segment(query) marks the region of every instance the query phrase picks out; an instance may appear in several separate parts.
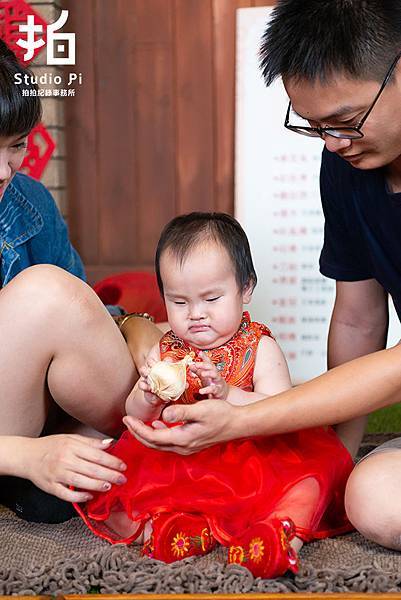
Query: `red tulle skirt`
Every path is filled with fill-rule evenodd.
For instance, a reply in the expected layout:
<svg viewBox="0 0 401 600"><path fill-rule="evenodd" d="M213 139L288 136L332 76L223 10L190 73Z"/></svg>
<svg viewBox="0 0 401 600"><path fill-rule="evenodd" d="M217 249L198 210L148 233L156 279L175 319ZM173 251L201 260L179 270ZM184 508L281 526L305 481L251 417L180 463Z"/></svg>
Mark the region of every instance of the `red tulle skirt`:
<svg viewBox="0 0 401 600"><path fill-rule="evenodd" d="M280 507L286 513L278 516L291 518L297 528L297 534L305 540L343 533L352 529L346 517L344 506L344 486L353 467L352 458L331 428L314 428L284 435L223 443L188 456L150 449L139 443L127 430L110 450L111 454L118 456L127 464L127 484L113 485L110 491L95 494L93 500L75 507L92 531L113 543L131 541L125 536L118 535L106 525L111 512L123 511L133 520L143 524L157 514L181 512L201 515L205 517L215 538L226 546L233 539L241 538L254 524L268 520ZM308 498L308 487L292 501L290 493L298 483L312 477L318 484L319 493ZM305 523L305 505L312 506Z"/></svg>

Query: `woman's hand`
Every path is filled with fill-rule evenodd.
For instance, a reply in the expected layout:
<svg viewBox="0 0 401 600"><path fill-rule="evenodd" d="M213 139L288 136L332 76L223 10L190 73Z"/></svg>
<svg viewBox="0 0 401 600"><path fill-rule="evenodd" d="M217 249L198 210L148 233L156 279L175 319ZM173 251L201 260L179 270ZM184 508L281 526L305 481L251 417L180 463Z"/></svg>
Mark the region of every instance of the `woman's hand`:
<svg viewBox="0 0 401 600"><path fill-rule="evenodd" d="M200 379L203 387L199 391L199 393L206 396L210 399L226 400L229 392L229 387L219 372L216 366L204 352L201 352L200 355L202 359L202 362L194 362L190 364L189 368L191 372Z"/></svg>
<svg viewBox="0 0 401 600"><path fill-rule="evenodd" d="M105 451L111 445L112 439L103 440L81 436L76 434L62 434L36 438L21 438L21 445L18 451L23 453L20 457L24 468L17 474L32 481L36 486L49 493L69 502L84 502L92 498L90 491L105 491L110 489L112 483L121 484L127 482L123 472L127 467L121 460ZM75 490L71 490L68 486L74 486Z"/></svg>
<svg viewBox="0 0 401 600"><path fill-rule="evenodd" d="M249 435L244 425L241 426L241 417L249 407L238 407L220 400L205 400L192 405L171 405L164 410L162 415L165 422L173 423L180 422L185 423L169 428L159 421L155 421L152 427L146 425L141 421L130 416L124 417L123 421L129 430L136 439L148 447L165 451L170 451L185 455L191 454L209 447L217 443Z"/></svg>

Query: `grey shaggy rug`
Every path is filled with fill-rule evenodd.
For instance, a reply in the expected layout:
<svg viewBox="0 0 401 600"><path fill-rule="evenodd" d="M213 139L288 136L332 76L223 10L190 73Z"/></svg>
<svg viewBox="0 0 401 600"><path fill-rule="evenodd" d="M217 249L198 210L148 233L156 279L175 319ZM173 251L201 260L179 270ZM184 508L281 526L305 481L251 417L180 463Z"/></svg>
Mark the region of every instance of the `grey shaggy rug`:
<svg viewBox="0 0 401 600"><path fill-rule="evenodd" d="M0 549L0 595L65 594L80 594L96 591L103 593L199 593L324 592L401 592L401 553L386 550L366 540L356 533L305 545L300 554L301 568L298 575L269 580L256 579L243 567L226 565L226 549L219 548L206 557L188 559L170 565L140 557L137 547L112 546L91 534L77 517L59 525L26 523L6 509L0 511L1 544ZM365 453L389 436L366 436L362 452Z"/></svg>

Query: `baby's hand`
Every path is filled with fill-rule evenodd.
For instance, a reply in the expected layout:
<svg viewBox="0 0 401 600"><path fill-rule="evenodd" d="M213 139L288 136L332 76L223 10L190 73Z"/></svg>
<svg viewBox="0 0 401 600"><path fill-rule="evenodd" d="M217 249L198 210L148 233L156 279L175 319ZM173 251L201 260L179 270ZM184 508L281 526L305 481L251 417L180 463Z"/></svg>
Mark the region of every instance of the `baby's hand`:
<svg viewBox="0 0 401 600"><path fill-rule="evenodd" d="M157 361L152 359L148 359L145 365L139 369L140 379L139 377L138 385L139 389L144 392L144 398L146 402L153 406L165 405L165 402L155 394L152 392L150 384L149 385L148 375L152 367Z"/></svg>
<svg viewBox="0 0 401 600"><path fill-rule="evenodd" d="M217 368L207 355L203 352L199 353L203 362L192 362L189 368L192 373L199 377L203 386L199 391L200 394L205 395L210 399L217 399L226 400L229 392L229 386L221 376Z"/></svg>

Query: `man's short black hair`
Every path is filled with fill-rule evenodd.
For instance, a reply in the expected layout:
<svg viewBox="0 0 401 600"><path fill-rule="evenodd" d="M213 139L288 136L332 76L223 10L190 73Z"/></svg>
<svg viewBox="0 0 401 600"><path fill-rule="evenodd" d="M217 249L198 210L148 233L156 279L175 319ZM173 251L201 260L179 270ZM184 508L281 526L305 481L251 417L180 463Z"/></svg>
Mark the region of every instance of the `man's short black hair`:
<svg viewBox="0 0 401 600"><path fill-rule="evenodd" d="M249 286L256 287L257 277L253 263L248 239L243 229L236 219L226 213L212 212L192 212L192 213L179 216L170 221L163 230L157 246L155 261L155 268L159 289L163 296L163 284L160 273L160 259L163 252L169 250L182 265L189 252L199 244L208 240L212 240L221 245L227 252L232 262L239 289L243 291Z"/></svg>
<svg viewBox="0 0 401 600"><path fill-rule="evenodd" d="M7 46L4 41L0 39L0 136L10 137L26 135L37 125L41 118L42 112L40 98L35 95L31 95L32 90L37 94L37 86L31 82L30 78L32 74L29 70L21 65L13 52ZM19 72L23 81L28 74L28 83L16 84L13 76ZM23 95L23 90L26 90L25 95Z"/></svg>
<svg viewBox="0 0 401 600"><path fill-rule="evenodd" d="M290 79L327 82L334 73L342 73L355 79L382 81L395 56L401 51L401 0L279 0L263 37L260 54L260 64L265 82L268 86L279 76Z"/></svg>

